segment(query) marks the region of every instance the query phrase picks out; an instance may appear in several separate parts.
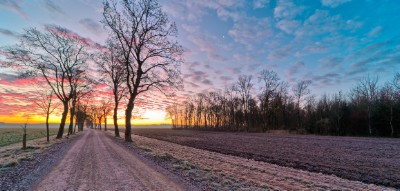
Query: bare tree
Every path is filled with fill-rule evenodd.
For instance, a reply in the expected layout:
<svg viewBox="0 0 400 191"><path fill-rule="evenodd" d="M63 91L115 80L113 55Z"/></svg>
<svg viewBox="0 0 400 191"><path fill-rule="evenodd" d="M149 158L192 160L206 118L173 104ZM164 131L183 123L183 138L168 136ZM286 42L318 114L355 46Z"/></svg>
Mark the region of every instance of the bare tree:
<svg viewBox="0 0 400 191"><path fill-rule="evenodd" d="M68 135L73 134L74 118L76 118L76 115L77 111L76 107L79 101L82 97L86 96L92 92L93 92L91 85L93 85L92 80L87 77L86 75L82 75L80 79L73 82L73 91L72 98L70 101L70 122L68 130Z"/></svg>
<svg viewBox="0 0 400 191"><path fill-rule="evenodd" d="M380 89L381 98L384 103L388 105L390 111L389 116L389 124L391 132L391 136L393 137L394 135L393 116L393 110L396 100L397 95L391 83L386 83L384 87Z"/></svg>
<svg viewBox="0 0 400 191"><path fill-rule="evenodd" d="M77 102L76 120L75 126L78 126L78 131L83 131L84 124L88 117L89 117L88 112L89 107L87 102L81 101L79 98ZM74 131L75 133L75 129L74 127Z"/></svg>
<svg viewBox="0 0 400 191"><path fill-rule="evenodd" d="M110 105L110 102L109 101L105 101L103 100L100 107L102 114L102 115L104 119L104 130L107 131L107 117L110 113L112 109Z"/></svg>
<svg viewBox="0 0 400 191"><path fill-rule="evenodd" d="M53 103L53 97L54 93L53 90L48 91L42 90L40 91L38 91L34 94L38 95L33 99L33 101L39 108L42 112L46 114L46 128L47 142L49 142L49 118L50 116L59 105Z"/></svg>
<svg viewBox="0 0 400 191"><path fill-rule="evenodd" d="M252 81L251 83L252 77L253 76L248 76L242 75L244 76L239 76L239 78L236 85L236 89L235 90L239 93L241 101L242 107L242 111L244 115L245 121L246 124L244 124L247 132L249 127L248 125L248 121L249 105L249 100L251 99L251 95L250 93L252 89L253 85Z"/></svg>
<svg viewBox="0 0 400 191"><path fill-rule="evenodd" d="M368 131L369 135L372 135L372 112L373 106L376 101L378 93L378 77L373 78L369 76L359 81L358 85L353 89L353 91L356 95L360 95L361 97L365 102L367 107L368 119Z"/></svg>
<svg viewBox="0 0 400 191"><path fill-rule="evenodd" d="M64 28L56 26L47 26L44 33L34 28L26 30L24 35L21 38L21 44L11 47L6 50L6 56L10 63L15 64L24 68L23 76L34 76L39 75L44 77L47 83L51 88L56 96L62 103L64 107L58 133L56 138L61 138L64 132L64 128L69 108L69 102L74 96L76 92L74 84L81 80L87 65L88 54L85 50L84 44L80 41L83 40L71 35L71 31Z"/></svg>
<svg viewBox="0 0 400 191"><path fill-rule="evenodd" d="M297 114L298 121L297 122L297 127L300 128L301 128L301 116L300 112L302 108L301 107L301 103L306 95L310 94L310 91L309 86L311 83L311 81L307 81L301 80L303 81L300 81L294 86L292 90L296 100Z"/></svg>
<svg viewBox="0 0 400 191"><path fill-rule="evenodd" d="M126 72L125 67L122 62L122 56L116 49L116 45L110 39L108 43L108 49L101 51L97 58L97 63L100 68L100 73L104 75L104 77L101 81L108 85L112 90L114 99L113 118L115 136L120 137L118 125L118 108L121 100L125 95L127 89L123 86L126 81Z"/></svg>
<svg viewBox="0 0 400 191"><path fill-rule="evenodd" d="M395 88L395 91L399 93L400 93L400 72L399 72L397 73L396 73L392 83L394 88Z"/></svg>
<svg viewBox="0 0 400 191"><path fill-rule="evenodd" d="M127 73L125 82L127 87L129 96L126 110L125 111L125 122L126 126L125 135L125 141L132 141L131 134L131 126L132 114L137 96L143 93L153 89L159 90L163 92L169 87L179 87L181 83L179 68L181 61L182 47L171 38L177 36L177 26L169 20L166 14L162 11L161 7L156 0L128 0L112 1L106 0L104 3L103 22L110 32L110 38L117 42L117 48L122 54L122 62Z"/></svg>
<svg viewBox="0 0 400 191"><path fill-rule="evenodd" d="M166 112L167 112L166 118L171 120L172 124L173 129L174 128L177 128L178 115L178 111L177 104L172 104L174 105L171 105L166 108Z"/></svg>
<svg viewBox="0 0 400 191"><path fill-rule="evenodd" d="M261 110L263 113L263 122L262 127L263 125L262 131L266 131L267 127L267 123L268 124L272 123L270 118L272 114L270 103L272 98L280 84L280 80L276 72L268 70L264 70L260 72L259 79L263 84L263 90L260 96L261 106Z"/></svg>

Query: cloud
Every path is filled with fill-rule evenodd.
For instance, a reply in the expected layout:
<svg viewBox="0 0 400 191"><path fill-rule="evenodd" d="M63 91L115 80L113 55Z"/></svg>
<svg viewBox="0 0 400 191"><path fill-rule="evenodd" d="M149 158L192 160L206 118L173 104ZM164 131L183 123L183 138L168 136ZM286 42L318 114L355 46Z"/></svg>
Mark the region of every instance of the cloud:
<svg viewBox="0 0 400 191"><path fill-rule="evenodd" d="M327 57L329 58L324 58L318 61L322 64L320 66L323 68L327 69L331 69L334 68L338 66L342 63L344 59L341 57Z"/></svg>
<svg viewBox="0 0 400 191"><path fill-rule="evenodd" d="M332 36L335 34L339 34L344 31L349 32L356 32L356 30L362 27L363 23L356 20L347 20L343 19L341 15L330 15L330 12L326 10L321 10L317 9L315 12L304 21L302 26L295 32L296 36L299 37L310 36L308 37L319 35L325 35Z"/></svg>
<svg viewBox="0 0 400 191"><path fill-rule="evenodd" d="M16 38L19 38L20 36L21 35L13 31L11 31L7 29L0 28L0 34Z"/></svg>
<svg viewBox="0 0 400 191"><path fill-rule="evenodd" d="M242 70L242 68L240 67L229 67L227 70L231 72L231 74L233 74L235 76L239 76L241 74Z"/></svg>
<svg viewBox="0 0 400 191"><path fill-rule="evenodd" d="M271 28L271 21L267 18L261 18L261 19L249 17L247 18L242 18L242 20L235 22L233 26L229 31L228 33L235 41L240 43L248 47L252 49L253 45L264 42L267 38L272 36L273 32Z"/></svg>
<svg viewBox="0 0 400 191"><path fill-rule="evenodd" d="M68 29L53 25L45 25L45 28L48 30L58 34L75 40L87 46L94 48L103 48L103 46L96 42L88 38L83 37L76 33Z"/></svg>
<svg viewBox="0 0 400 191"><path fill-rule="evenodd" d="M253 3L253 8L256 9L264 8L266 6L270 3L270 0L255 0Z"/></svg>
<svg viewBox="0 0 400 191"><path fill-rule="evenodd" d="M278 50L275 50L270 53L269 52L268 59L273 60L277 60L286 58L295 47L292 45L288 45L277 49Z"/></svg>
<svg viewBox="0 0 400 191"><path fill-rule="evenodd" d="M313 82L313 85L318 88L326 88L326 86L329 86L336 85L342 82L342 78L344 78L339 74L341 73L331 72L320 75L315 75L315 73L309 72L304 75L305 80L306 79L308 79Z"/></svg>
<svg viewBox="0 0 400 191"><path fill-rule="evenodd" d="M27 14L23 11L20 4L24 2L21 0L0 0L0 7L4 7L13 11L19 14L22 18L26 19L27 18Z"/></svg>
<svg viewBox="0 0 400 191"><path fill-rule="evenodd" d="M324 6L334 8L339 6L343 4L352 1L350 0L321 0L321 4Z"/></svg>
<svg viewBox="0 0 400 191"><path fill-rule="evenodd" d="M61 7L60 7L57 5L51 0L45 0L44 3L44 7L51 12L64 15L65 14Z"/></svg>
<svg viewBox="0 0 400 191"><path fill-rule="evenodd" d="M184 78L186 82L195 83L201 82L209 76L207 72L198 70L193 70L195 71L190 71L190 73L186 74L184 74Z"/></svg>
<svg viewBox="0 0 400 191"><path fill-rule="evenodd" d="M220 76L220 80L221 80L226 83L226 82L234 80L232 79L234 78L227 76Z"/></svg>
<svg viewBox="0 0 400 191"><path fill-rule="evenodd" d="M185 32L186 31L188 33L195 33L199 31L200 31L200 27L198 25L194 25L182 24L181 26Z"/></svg>
<svg viewBox="0 0 400 191"><path fill-rule="evenodd" d="M296 75L298 73L301 68L305 67L305 63L303 62L298 62L294 63L288 70L287 68L286 75L288 77L289 77L293 78L295 74Z"/></svg>
<svg viewBox="0 0 400 191"><path fill-rule="evenodd" d="M174 17L179 19L188 21L195 22L201 21L204 15L207 15L209 10L216 10L217 14L221 19L234 18L239 16L237 12L230 10L238 7L242 7L246 4L246 0L204 0L200 1L184 0L172 0L174 1L163 4L163 9L169 14Z"/></svg>
<svg viewBox="0 0 400 191"><path fill-rule="evenodd" d="M0 72L0 80L13 81L17 79L19 77L15 74L11 73Z"/></svg>
<svg viewBox="0 0 400 191"><path fill-rule="evenodd" d="M170 2L163 4L163 10L169 15L175 18L183 20L187 18L185 16L187 11L186 6L185 6L183 1L179 1L179 0L177 1L173 1L172 3Z"/></svg>
<svg viewBox="0 0 400 191"><path fill-rule="evenodd" d="M301 24L300 22L296 20L284 19L285 20L281 20L277 22L277 28L281 29L283 31L288 34L292 34L300 25Z"/></svg>
<svg viewBox="0 0 400 191"><path fill-rule="evenodd" d="M381 26L376 26L378 27L374 27L368 34L369 37L376 37L380 35L383 29L383 27Z"/></svg>
<svg viewBox="0 0 400 191"><path fill-rule="evenodd" d="M389 40L372 44L371 44L348 56L346 60L349 64L347 75L351 80L358 76L359 77L360 75L373 72L374 73L379 72L381 75L386 72L391 72L394 70L398 70L398 66L400 61L399 43L399 39L394 38Z"/></svg>
<svg viewBox="0 0 400 191"><path fill-rule="evenodd" d="M187 81L184 82L189 85L193 88L199 88L200 86L195 83Z"/></svg>
<svg viewBox="0 0 400 191"><path fill-rule="evenodd" d="M219 54L211 53L213 54L209 54L208 57L211 61L220 62L225 62L229 60L225 57Z"/></svg>
<svg viewBox="0 0 400 191"><path fill-rule="evenodd" d="M21 87L19 88L28 87L26 88L32 87L33 84L39 84L45 82L45 79L42 77L23 78L21 78L19 76L12 74L0 73L1 74L0 81L0 85L7 86L12 87L10 88Z"/></svg>
<svg viewBox="0 0 400 191"><path fill-rule="evenodd" d="M198 47L200 51L204 51L210 53L214 52L214 50L215 50L213 41L212 37L203 35L189 35L188 37L187 35L187 40L194 44Z"/></svg>
<svg viewBox="0 0 400 191"><path fill-rule="evenodd" d="M305 9L305 7L296 5L291 1L289 0L278 0L277 3L277 4L274 10L274 18L278 20L281 19L292 19L301 14Z"/></svg>
<svg viewBox="0 0 400 191"><path fill-rule="evenodd" d="M203 83L205 85L207 85L212 86L213 84L209 79L205 79L200 82Z"/></svg>
<svg viewBox="0 0 400 191"><path fill-rule="evenodd" d="M328 46L326 44L316 41L318 42L313 42L312 44L308 45L303 48L302 52L297 52L297 56L302 56L326 52L328 50Z"/></svg>
<svg viewBox="0 0 400 191"><path fill-rule="evenodd" d="M78 22L84 26L84 27L93 32L96 33L102 32L101 29L102 29L100 24L97 22L89 18L86 18L81 20Z"/></svg>

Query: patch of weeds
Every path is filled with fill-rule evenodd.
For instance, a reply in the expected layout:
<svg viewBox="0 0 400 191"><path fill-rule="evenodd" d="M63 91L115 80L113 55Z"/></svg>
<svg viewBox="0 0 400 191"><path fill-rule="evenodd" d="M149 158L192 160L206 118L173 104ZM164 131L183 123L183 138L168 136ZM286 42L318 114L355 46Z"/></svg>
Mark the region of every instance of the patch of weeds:
<svg viewBox="0 0 400 191"><path fill-rule="evenodd" d="M199 181L201 180L201 176L197 170L190 170L188 173L188 175L192 180Z"/></svg>
<svg viewBox="0 0 400 191"><path fill-rule="evenodd" d="M181 166L183 170L189 170L196 169L197 167L195 164L191 163L188 161L185 160L181 162Z"/></svg>
<svg viewBox="0 0 400 191"><path fill-rule="evenodd" d="M163 154L165 155L160 155L159 158L163 159L161 160L171 161L175 159L177 159L170 154L168 153Z"/></svg>
<svg viewBox="0 0 400 191"><path fill-rule="evenodd" d="M31 160L34 158L31 156L26 156L26 157L18 159L20 161L26 161Z"/></svg>
<svg viewBox="0 0 400 191"><path fill-rule="evenodd" d="M1 167L4 168L12 167L18 165L18 161L16 160L12 160L14 161L5 162L4 165L3 163Z"/></svg>
<svg viewBox="0 0 400 191"><path fill-rule="evenodd" d="M152 152L152 150L148 148L142 147L140 147L138 148L146 152Z"/></svg>
<svg viewBox="0 0 400 191"><path fill-rule="evenodd" d="M197 165L190 162L189 161L180 159L174 158L173 165L173 167L184 171L188 171L192 170L199 169L199 167Z"/></svg>
<svg viewBox="0 0 400 191"><path fill-rule="evenodd" d="M25 150L26 151L38 149L40 147L28 146L27 146Z"/></svg>
<svg viewBox="0 0 400 191"><path fill-rule="evenodd" d="M273 189L271 188L267 185L263 184L260 186L262 189L270 190Z"/></svg>

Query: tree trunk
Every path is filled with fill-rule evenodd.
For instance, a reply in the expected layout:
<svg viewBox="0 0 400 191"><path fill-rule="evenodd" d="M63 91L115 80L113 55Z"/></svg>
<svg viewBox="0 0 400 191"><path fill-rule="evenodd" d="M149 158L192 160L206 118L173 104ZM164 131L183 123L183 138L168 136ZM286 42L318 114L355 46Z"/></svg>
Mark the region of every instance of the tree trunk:
<svg viewBox="0 0 400 191"><path fill-rule="evenodd" d="M101 124L102 122L102 117L100 117L98 118L99 124L98 122L99 128L100 131L102 128Z"/></svg>
<svg viewBox="0 0 400 191"><path fill-rule="evenodd" d="M133 97L132 95L128 102L127 108L125 112L125 121L126 125L125 134L125 141L128 142L132 142L131 133L131 124L132 112L134 108L134 98L131 97Z"/></svg>
<svg viewBox="0 0 400 191"><path fill-rule="evenodd" d="M26 122L23 128L23 140L22 141L23 145L22 149L26 149L26 140L27 142L26 138L27 136L26 131L27 125Z"/></svg>
<svg viewBox="0 0 400 191"><path fill-rule="evenodd" d="M105 122L104 130L107 131L107 116L105 114L104 119L104 124Z"/></svg>
<svg viewBox="0 0 400 191"><path fill-rule="evenodd" d="M68 101L64 101L63 104L64 109L63 111L61 120L59 128L56 139L58 139L62 138L64 131L65 124L68 112Z"/></svg>
<svg viewBox="0 0 400 191"><path fill-rule="evenodd" d="M73 118L74 120L75 110L76 101L74 98L72 101L70 112L70 122L68 130L68 135L73 134L73 127L74 123Z"/></svg>
<svg viewBox="0 0 400 191"><path fill-rule="evenodd" d="M371 120L371 110L369 105L368 107L368 129L369 135L372 135L372 131Z"/></svg>
<svg viewBox="0 0 400 191"><path fill-rule="evenodd" d="M393 138L394 134L394 130L392 122L393 120L393 108L391 105L390 110L390 121L391 135Z"/></svg>
<svg viewBox="0 0 400 191"><path fill-rule="evenodd" d="M115 135L116 137L120 137L118 125L118 121L117 123L118 118L117 114L118 108L118 101L116 101L115 104L113 116L113 120L115 129Z"/></svg>
<svg viewBox="0 0 400 191"><path fill-rule="evenodd" d="M49 111L47 111L46 116L46 134L47 132L46 136L47 134L47 142L49 142Z"/></svg>

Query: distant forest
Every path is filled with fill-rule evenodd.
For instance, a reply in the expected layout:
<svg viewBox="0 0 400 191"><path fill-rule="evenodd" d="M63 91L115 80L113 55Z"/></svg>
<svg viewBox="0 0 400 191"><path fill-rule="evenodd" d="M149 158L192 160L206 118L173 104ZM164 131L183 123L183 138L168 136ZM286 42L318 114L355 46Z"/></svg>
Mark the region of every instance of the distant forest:
<svg viewBox="0 0 400 191"><path fill-rule="evenodd" d="M212 91L198 94L172 106L167 109L168 115L173 124L173 128L198 129L224 131L257 132L265 132L271 130L287 130L291 132L326 135L349 136L383 136L398 137L400 133L400 73L395 74L394 79L379 86L378 77L369 76L362 79L346 94L339 92L332 95L324 94L318 99L311 95L310 87L311 81L299 81L291 88L287 82L280 79L276 72L268 70L264 70L254 79L250 76L241 75L236 82L221 92ZM258 91L253 87L256 80L263 84L263 89Z"/></svg>

